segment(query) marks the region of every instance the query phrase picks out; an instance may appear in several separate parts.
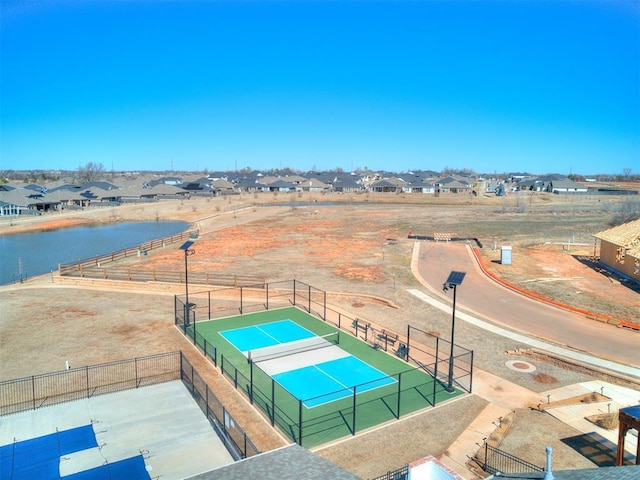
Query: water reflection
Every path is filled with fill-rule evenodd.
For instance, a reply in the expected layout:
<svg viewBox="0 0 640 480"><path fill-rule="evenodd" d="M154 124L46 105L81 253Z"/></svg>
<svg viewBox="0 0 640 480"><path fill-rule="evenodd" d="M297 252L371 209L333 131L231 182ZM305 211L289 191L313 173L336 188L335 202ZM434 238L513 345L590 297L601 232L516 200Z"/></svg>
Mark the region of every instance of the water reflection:
<svg viewBox="0 0 640 480"><path fill-rule="evenodd" d="M24 278L47 273L58 268L58 264L70 263L119 250L133 247L151 240L177 234L186 230L190 226L185 222L128 222L113 224L73 227L50 231L0 236L0 284L12 283Z"/></svg>

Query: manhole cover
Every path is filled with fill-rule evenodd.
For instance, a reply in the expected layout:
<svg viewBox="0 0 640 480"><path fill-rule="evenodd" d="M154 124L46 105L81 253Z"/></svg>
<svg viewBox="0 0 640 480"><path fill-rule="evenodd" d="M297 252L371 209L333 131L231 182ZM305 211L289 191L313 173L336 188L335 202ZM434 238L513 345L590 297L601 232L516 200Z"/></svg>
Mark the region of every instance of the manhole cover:
<svg viewBox="0 0 640 480"><path fill-rule="evenodd" d="M504 364L510 369L521 372L532 372L536 370L536 367L531 363L519 360L515 360L511 361L508 361Z"/></svg>

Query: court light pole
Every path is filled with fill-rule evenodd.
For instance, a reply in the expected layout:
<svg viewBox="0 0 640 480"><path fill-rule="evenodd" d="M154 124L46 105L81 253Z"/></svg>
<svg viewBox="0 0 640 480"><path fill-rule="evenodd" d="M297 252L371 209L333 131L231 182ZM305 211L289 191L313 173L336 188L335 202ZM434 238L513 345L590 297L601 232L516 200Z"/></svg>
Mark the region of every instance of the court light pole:
<svg viewBox="0 0 640 480"><path fill-rule="evenodd" d="M446 392L452 393L456 390L453 386L454 356L454 344L455 322L456 296L456 291L458 286L461 285L467 272L451 271L447 279L443 285L443 291L446 293L449 288L453 289L452 325L451 330L450 354L449 357L449 368L447 385L445 388Z"/></svg>
<svg viewBox="0 0 640 480"><path fill-rule="evenodd" d="M192 306L189 301L188 290L188 256L195 254L195 250L191 248L194 242L192 241L187 241L179 248L184 251L185 265L185 312L186 326L189 326L190 322L190 314ZM194 345L196 341L195 328L195 317L194 320Z"/></svg>

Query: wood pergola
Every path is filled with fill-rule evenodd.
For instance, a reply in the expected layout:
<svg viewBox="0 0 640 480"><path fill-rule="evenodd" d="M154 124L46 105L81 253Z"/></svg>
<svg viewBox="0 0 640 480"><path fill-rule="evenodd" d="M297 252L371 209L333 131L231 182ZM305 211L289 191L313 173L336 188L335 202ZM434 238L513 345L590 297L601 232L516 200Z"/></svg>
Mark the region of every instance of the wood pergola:
<svg viewBox="0 0 640 480"><path fill-rule="evenodd" d="M631 429L634 429L640 433L640 405L634 406L619 409L619 432L617 450L617 457L616 466L622 466L624 461L624 449L626 433ZM635 464L640 466L640 439L637 444Z"/></svg>

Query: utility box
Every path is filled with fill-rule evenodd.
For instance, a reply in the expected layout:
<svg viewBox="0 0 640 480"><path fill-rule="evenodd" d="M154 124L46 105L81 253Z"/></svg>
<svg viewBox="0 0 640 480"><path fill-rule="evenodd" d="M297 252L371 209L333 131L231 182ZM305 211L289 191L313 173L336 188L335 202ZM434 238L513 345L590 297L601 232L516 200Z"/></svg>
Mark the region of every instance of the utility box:
<svg viewBox="0 0 640 480"><path fill-rule="evenodd" d="M502 246L501 249L501 264L506 265L511 265L512 263L512 247L510 246Z"/></svg>

